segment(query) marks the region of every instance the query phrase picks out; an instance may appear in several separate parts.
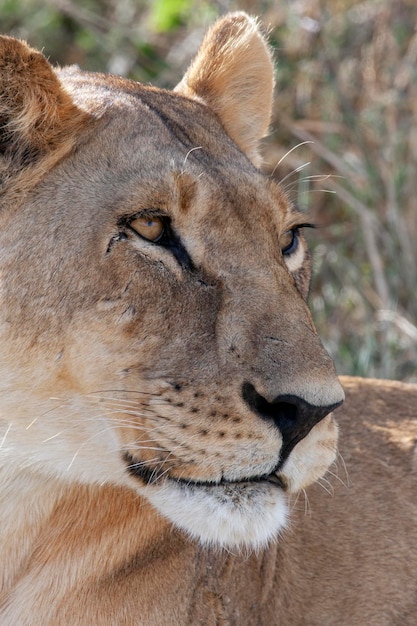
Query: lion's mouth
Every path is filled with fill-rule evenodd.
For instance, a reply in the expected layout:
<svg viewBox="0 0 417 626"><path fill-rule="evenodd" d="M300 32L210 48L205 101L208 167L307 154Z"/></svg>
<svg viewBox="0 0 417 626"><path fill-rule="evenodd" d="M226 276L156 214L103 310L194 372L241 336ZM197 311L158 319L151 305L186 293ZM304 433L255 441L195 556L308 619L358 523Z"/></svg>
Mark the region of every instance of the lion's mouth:
<svg viewBox="0 0 417 626"><path fill-rule="evenodd" d="M274 472L267 475L262 475L246 477L238 480L231 480L223 478L217 481L205 481L172 477L164 471L159 471L156 469L151 469L142 462L136 461L132 455L126 452L123 457L130 475L139 479L147 485L151 485L160 482L168 480L175 482L176 484L190 487L207 488L242 486L261 484L270 484L285 491L287 486L284 480L281 476Z"/></svg>

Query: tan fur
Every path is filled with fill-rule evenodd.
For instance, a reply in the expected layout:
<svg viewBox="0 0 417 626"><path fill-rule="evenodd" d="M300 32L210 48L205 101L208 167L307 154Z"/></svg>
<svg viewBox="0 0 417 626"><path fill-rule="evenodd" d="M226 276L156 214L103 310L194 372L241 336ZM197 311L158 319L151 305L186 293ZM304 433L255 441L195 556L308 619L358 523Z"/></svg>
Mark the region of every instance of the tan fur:
<svg viewBox="0 0 417 626"><path fill-rule="evenodd" d="M323 480L336 455L337 427L330 411L344 398L331 361L318 340L306 303L311 265L303 238L288 252L289 231L304 221L277 185L253 167L259 162L258 144L268 125L273 85L271 55L255 21L240 12L221 19L209 32L188 73L173 94L120 79L70 68L55 72L41 55L12 38L0 38L0 154L2 179L0 213L0 624L67 626L225 624L240 626L285 625L409 625L416 623L416 491L417 387L397 383L343 379L348 398L336 414L341 434L339 459ZM137 219L154 234L161 219L166 233L159 242L146 241L132 230Z"/></svg>
<svg viewBox="0 0 417 626"><path fill-rule="evenodd" d="M8 198L15 203L22 200L25 188L32 187L46 171L50 170L56 162L74 146L78 131L86 120L86 115L74 106L72 101L60 84L57 78L50 70L49 64L42 54L10 37L2 37L0 43L0 91L1 95L0 114L0 178L2 185L2 193L8 192ZM31 175L22 176L23 165L29 166ZM16 189L16 196L12 197L12 189Z"/></svg>
<svg viewBox="0 0 417 626"><path fill-rule="evenodd" d="M256 21L248 22L246 15L235 15L232 25L219 21L210 30L200 50L200 56L193 62L176 90L190 97L197 98L208 105L219 115L227 132L242 150L247 153L253 162L258 165L260 161L258 147L259 139L268 132L272 103L274 79L270 53L265 41L259 37ZM204 63L199 62L202 54L204 58ZM256 91L256 98L252 97Z"/></svg>

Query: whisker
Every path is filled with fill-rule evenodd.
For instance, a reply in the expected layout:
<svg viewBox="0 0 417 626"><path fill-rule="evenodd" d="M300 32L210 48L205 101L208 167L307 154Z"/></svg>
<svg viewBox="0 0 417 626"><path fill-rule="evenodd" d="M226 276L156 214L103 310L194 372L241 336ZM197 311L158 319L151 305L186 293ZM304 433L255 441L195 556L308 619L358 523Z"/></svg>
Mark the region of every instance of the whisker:
<svg viewBox="0 0 417 626"><path fill-rule="evenodd" d="M279 166L293 151L302 146L307 144L311 144L315 143L311 140L306 140L296 145L284 154L275 166L272 171L270 175L272 177Z"/></svg>
<svg viewBox="0 0 417 626"><path fill-rule="evenodd" d="M322 181L331 179L336 178L346 178L342 176L335 174L318 174L314 175L309 175L299 179L301 182L306 181L311 181L309 180L316 181Z"/></svg>
<svg viewBox="0 0 417 626"><path fill-rule="evenodd" d="M299 490L296 494L295 498L292 503L291 511L295 510L296 506L297 506L298 502L301 492Z"/></svg>
<svg viewBox="0 0 417 626"><path fill-rule="evenodd" d="M73 456L72 459L67 468L68 472L71 468L77 457L82 449L92 440L102 434L112 429L108 427L108 428L103 429L88 438L80 445L78 449Z"/></svg>
<svg viewBox="0 0 417 626"><path fill-rule="evenodd" d="M35 417L26 428L25 430L27 430L33 426L39 418L39 416L37 417Z"/></svg>
<svg viewBox="0 0 417 626"><path fill-rule="evenodd" d="M168 474L171 469L172 471L172 467L168 467L170 468L166 468L162 473L158 474L156 481L162 479L164 475Z"/></svg>
<svg viewBox="0 0 417 626"><path fill-rule="evenodd" d="M311 162L307 162L299 166L287 174L284 178L279 181L279 184L282 186L285 181L292 176L297 173L301 171L306 167L311 164Z"/></svg>
<svg viewBox="0 0 417 626"><path fill-rule="evenodd" d="M65 407L66 403L62 403L62 400L58 398L50 398L50 400L60 401L61 403L60 405L52 407L52 408L47 410L34 418L25 429L26 430L30 429L39 419L55 411L57 411Z"/></svg>
<svg viewBox="0 0 417 626"><path fill-rule="evenodd" d="M308 194L320 192L325 193L338 194L335 190L324 188L310 188L304 189L302 191L303 194ZM282 187L285 192L289 193L297 189L301 183L305 179L300 179L296 181L291 182L286 185Z"/></svg>
<svg viewBox="0 0 417 626"><path fill-rule="evenodd" d="M334 490L331 484L328 480L323 477L318 481L318 483L323 490L331 496L334 496Z"/></svg>
<svg viewBox="0 0 417 626"><path fill-rule="evenodd" d="M114 409L118 409L127 413L130 410L135 413L139 411L138 406L142 412L143 411L154 413L155 411L155 407L160 406L169 406L169 404L163 400L159 402L153 401L152 405L142 402L137 402L133 404L130 400L116 399L104 397L100 399L100 403L107 403L109 407ZM97 404L94 400L90 398L86 398L87 402L96 406Z"/></svg>
<svg viewBox="0 0 417 626"><path fill-rule="evenodd" d="M189 149L184 159L183 164L183 170L185 167L186 163L189 156L193 151L202 149L202 146L197 146L193 148ZM181 174L185 173L182 170Z"/></svg>
<svg viewBox="0 0 417 626"><path fill-rule="evenodd" d="M132 463L126 466L128 467L126 468L133 469L137 468L139 469L144 466L148 465L150 463L157 462L161 460L157 457L155 457L144 461L140 461Z"/></svg>
<svg viewBox="0 0 417 626"><path fill-rule="evenodd" d="M312 189L308 192L311 193L315 193L319 192L322 193L326 193L330 194L337 195L337 191L323 188L320 188L316 189Z"/></svg>
<svg viewBox="0 0 417 626"><path fill-rule="evenodd" d="M346 479L346 485L348 488L351 484L351 482L349 477L349 473L348 471L347 466L341 453L338 450L338 457L340 460L345 473Z"/></svg>
<svg viewBox="0 0 417 626"><path fill-rule="evenodd" d="M103 414L100 419L105 419L108 423L112 423L115 426L122 426L131 427L138 430L148 430L149 428L148 426L139 424L132 420L124 419L120 417L111 417L107 414ZM159 422L158 418L148 417L147 415L146 419L151 422ZM160 428L169 426L168 420L167 422L160 424ZM86 418L91 421L95 421L95 418ZM152 426L151 429L155 429L155 426ZM112 412L117 415L117 412Z"/></svg>
<svg viewBox="0 0 417 626"><path fill-rule="evenodd" d="M124 450L130 450L134 449L140 451L148 450L164 452L166 451L165 448L156 446L146 446L142 444L150 443L154 443L155 442L151 439L147 440L145 440L140 442L136 442L128 444L124 444L117 449Z"/></svg>
<svg viewBox="0 0 417 626"><path fill-rule="evenodd" d="M329 475L333 477L339 482L346 488L350 487L349 486L344 480L339 477L336 473L331 471L332 470L327 470L327 472Z"/></svg>
<svg viewBox="0 0 417 626"><path fill-rule="evenodd" d="M130 400L117 399L111 398L106 398L104 397L99 399L99 403L103 404L107 403L109 406L118 407L122 409L130 408L137 409L138 406L148 407L147 403L141 402L132 403ZM96 400L91 398L86 398L86 402L90 405L99 406Z"/></svg>
<svg viewBox="0 0 417 626"><path fill-rule="evenodd" d="M45 443L54 439L60 436L65 431L59 431L59 432L43 440L42 443ZM65 429L68 430L70 429Z"/></svg>
<svg viewBox="0 0 417 626"><path fill-rule="evenodd" d="M12 426L12 423L9 423L9 424L4 435L0 444L0 449L2 448L6 440L7 436L9 433Z"/></svg>
<svg viewBox="0 0 417 626"><path fill-rule="evenodd" d="M94 396L101 394L114 393L127 394L131 394L147 396L154 397L160 397L160 393L153 393L145 391L138 390L122 389L104 389L102 390L92 391L85 395L87 398L89 395ZM107 396L103 396L104 398Z"/></svg>
<svg viewBox="0 0 417 626"><path fill-rule="evenodd" d="M306 489L303 489L302 492L304 496L305 508L305 514L306 516L311 513L311 508L309 498Z"/></svg>
<svg viewBox="0 0 417 626"><path fill-rule="evenodd" d="M157 418L154 417L155 412L150 412L154 415L149 415L144 412L139 410L135 410L131 408L127 409L123 409L108 407L102 407L101 415L105 418L109 418L112 415L119 415L121 420L124 418L121 416L141 417L152 420ZM132 419L128 421L133 421Z"/></svg>

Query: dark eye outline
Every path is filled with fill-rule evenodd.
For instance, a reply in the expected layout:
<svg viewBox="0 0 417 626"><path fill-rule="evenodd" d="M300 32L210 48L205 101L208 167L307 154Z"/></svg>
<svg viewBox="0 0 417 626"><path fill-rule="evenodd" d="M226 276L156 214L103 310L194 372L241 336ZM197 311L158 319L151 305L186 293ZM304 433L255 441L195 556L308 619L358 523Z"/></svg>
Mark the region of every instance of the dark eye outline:
<svg viewBox="0 0 417 626"><path fill-rule="evenodd" d="M141 240L152 245L164 248L172 254L182 268L190 271L194 271L194 265L191 258L182 242L180 237L175 231L172 226L170 217L159 212L161 211L149 209L140 212L130 216L121 217L118 221L118 226L120 230L128 231ZM130 224L140 217L158 218L161 219L164 227L160 236L155 240L148 239L136 231Z"/></svg>
<svg viewBox="0 0 417 626"><path fill-rule="evenodd" d="M151 211L144 211L132 216L119 220L119 227L125 228L144 241L156 245L165 246L169 246L172 230L170 224L170 218L164 215ZM133 222L140 218L157 219L161 220L163 229L160 235L155 239L151 239L146 237L137 231L132 225Z"/></svg>
<svg viewBox="0 0 417 626"><path fill-rule="evenodd" d="M300 230L304 228L315 228L315 225L310 223L304 223L296 226L288 230L292 233L292 239L290 244L286 246L282 249L282 256L290 256L295 253L298 248L300 239Z"/></svg>
<svg viewBox="0 0 417 626"><path fill-rule="evenodd" d="M282 251L283 256L289 256L293 254L297 250L299 242L299 230L298 228L294 228L289 231L290 233L291 231L292 237L291 243L283 248Z"/></svg>
<svg viewBox="0 0 417 626"><path fill-rule="evenodd" d="M166 231L166 226L164 220L161 216L141 215L130 221L128 228L148 242L156 244L162 239ZM147 220L148 223L157 221L159 227L160 225L161 231L155 238L148 237L135 228L133 224L140 219Z"/></svg>

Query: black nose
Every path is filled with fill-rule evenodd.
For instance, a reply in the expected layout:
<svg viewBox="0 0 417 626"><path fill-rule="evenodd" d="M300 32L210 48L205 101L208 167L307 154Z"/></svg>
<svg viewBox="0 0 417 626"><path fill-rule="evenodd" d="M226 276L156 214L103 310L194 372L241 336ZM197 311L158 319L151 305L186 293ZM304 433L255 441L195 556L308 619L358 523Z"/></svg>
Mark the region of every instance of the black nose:
<svg viewBox="0 0 417 626"><path fill-rule="evenodd" d="M268 401L258 393L252 384L245 382L242 387L242 395L249 408L264 419L272 420L281 433L283 440L283 445L280 457L280 465L286 459L296 444L307 435L314 426L333 410L342 404L342 402L327 406L316 406L312 405L295 395L279 395L271 402Z"/></svg>

